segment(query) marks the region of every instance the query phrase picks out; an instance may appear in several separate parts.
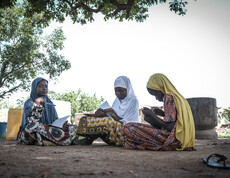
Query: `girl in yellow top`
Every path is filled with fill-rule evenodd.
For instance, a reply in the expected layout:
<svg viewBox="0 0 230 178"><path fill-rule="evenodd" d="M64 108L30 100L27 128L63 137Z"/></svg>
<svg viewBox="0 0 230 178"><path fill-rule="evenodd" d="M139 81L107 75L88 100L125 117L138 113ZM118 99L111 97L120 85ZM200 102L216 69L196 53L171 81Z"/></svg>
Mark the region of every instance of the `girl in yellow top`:
<svg viewBox="0 0 230 178"><path fill-rule="evenodd" d="M164 102L164 111L157 108L153 109L143 108L144 120L151 124L129 123L125 125L123 129L124 143L125 148L132 149L165 150L194 150L195 134L195 129L193 117L190 107L186 99L178 92L174 86L166 76L158 73L151 76L147 84L147 89L150 94L155 96L157 100ZM157 116L162 116L162 119Z"/></svg>

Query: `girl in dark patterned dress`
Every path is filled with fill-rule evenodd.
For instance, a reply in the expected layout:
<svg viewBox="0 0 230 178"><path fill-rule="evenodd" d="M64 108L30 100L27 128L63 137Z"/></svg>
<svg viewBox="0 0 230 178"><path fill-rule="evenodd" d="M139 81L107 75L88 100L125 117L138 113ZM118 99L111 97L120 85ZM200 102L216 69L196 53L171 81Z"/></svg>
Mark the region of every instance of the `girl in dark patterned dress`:
<svg viewBox="0 0 230 178"><path fill-rule="evenodd" d="M165 75L161 74L153 74L150 78L147 84L147 89L150 94L156 97L156 99L164 103L164 111L157 108L151 109L147 108L143 108L144 120L151 124L130 123L126 124L123 129L124 143L124 147L128 149L153 150L194 150L195 132L194 122L192 113L189 105L186 99L178 92L174 86ZM163 116L163 119L159 118Z"/></svg>
<svg viewBox="0 0 230 178"><path fill-rule="evenodd" d="M72 125L68 125L67 122L64 123L62 128L50 126L54 121L58 119L58 116L54 105L47 95L48 91L48 81L42 78L36 78L32 83L31 91L30 95L30 99L27 100L24 105L22 121L18 135L17 142L20 144L29 144L29 145L37 143L40 145L49 145L53 144L58 145L69 145L74 144L77 138L77 126Z"/></svg>

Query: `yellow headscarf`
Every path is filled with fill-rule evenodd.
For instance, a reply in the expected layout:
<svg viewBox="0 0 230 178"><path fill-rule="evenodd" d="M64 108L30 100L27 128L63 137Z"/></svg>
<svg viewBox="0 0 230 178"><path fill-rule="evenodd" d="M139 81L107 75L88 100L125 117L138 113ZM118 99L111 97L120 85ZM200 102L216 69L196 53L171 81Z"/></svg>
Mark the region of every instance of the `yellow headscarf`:
<svg viewBox="0 0 230 178"><path fill-rule="evenodd" d="M149 88L155 90L159 90L163 93L166 94L170 94L173 96L176 106L177 112L176 133L176 137L181 143L181 151L185 148L194 147L195 143L195 130L194 121L190 106L189 105L186 99L178 92L174 86L166 76L162 74L158 73L151 76L147 84L147 88Z"/></svg>

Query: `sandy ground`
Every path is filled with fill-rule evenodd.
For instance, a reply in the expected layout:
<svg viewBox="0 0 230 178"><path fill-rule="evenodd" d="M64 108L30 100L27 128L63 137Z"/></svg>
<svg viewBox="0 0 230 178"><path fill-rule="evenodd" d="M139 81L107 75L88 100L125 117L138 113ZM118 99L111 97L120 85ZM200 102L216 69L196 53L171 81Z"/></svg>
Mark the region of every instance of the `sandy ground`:
<svg viewBox="0 0 230 178"><path fill-rule="evenodd" d="M196 140L196 151L189 152L187 151L182 152L176 151L149 151L127 150L122 147L117 147L109 146L99 141L90 146L35 146L17 145L15 141L11 141L0 139L0 177L88 177L145 177L180 177L178 178L187 177L217 177L221 178L226 177L230 177L230 169L226 170L208 167L207 165L203 164L202 159L207 157L211 154L215 153L224 154L229 158L226 162L230 164L230 139L221 139L213 141L207 140Z"/></svg>

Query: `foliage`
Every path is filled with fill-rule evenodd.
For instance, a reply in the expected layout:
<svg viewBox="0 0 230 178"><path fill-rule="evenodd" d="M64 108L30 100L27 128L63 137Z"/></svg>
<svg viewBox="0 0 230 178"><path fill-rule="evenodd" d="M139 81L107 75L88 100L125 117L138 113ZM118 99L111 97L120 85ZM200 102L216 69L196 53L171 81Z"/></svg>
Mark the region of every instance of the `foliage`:
<svg viewBox="0 0 230 178"><path fill-rule="evenodd" d="M22 97L16 100L16 104L11 102L7 99L3 100L0 101L0 109L7 109L14 108L12 109L17 108L23 108L25 101L29 99L29 97Z"/></svg>
<svg viewBox="0 0 230 178"><path fill-rule="evenodd" d="M218 138L230 138L230 134L218 134Z"/></svg>
<svg viewBox="0 0 230 178"><path fill-rule="evenodd" d="M3 109L14 108L14 105L12 104L8 101L0 101L0 109Z"/></svg>
<svg viewBox="0 0 230 178"><path fill-rule="evenodd" d="M0 19L0 89L0 98L4 98L9 96L13 93L19 90L29 90L31 82L31 80L39 74L48 74L50 79L54 79L58 76L64 71L69 69L71 66L69 62L62 56L57 53L64 48L63 42L65 39L63 32L61 28L56 29L49 35L43 37L43 30L45 26L43 22L44 17L44 13L35 13L30 17L25 17L25 9L26 3L25 6L21 6L17 5L11 8L0 9L1 18Z"/></svg>
<svg viewBox="0 0 230 178"><path fill-rule="evenodd" d="M226 108L224 108L223 113L222 112L221 116L229 121L230 121L230 107Z"/></svg>
<svg viewBox="0 0 230 178"><path fill-rule="evenodd" d="M15 5L17 0L2 0L4 1L1 0L0 3L0 8L4 9L5 8L11 7Z"/></svg>
<svg viewBox="0 0 230 178"><path fill-rule="evenodd" d="M76 22L81 24L85 24L88 22L94 21L93 15L100 12L104 17L105 20L112 19L117 19L122 22L124 19L129 20L135 20L138 22L143 22L148 16L148 10L150 6L156 5L160 3L166 3L168 0L95 0L59 0L55 1L49 0L20 0L23 2L28 2L29 6L26 6L27 10L27 16L31 16L35 13L39 13L44 12L44 19L48 22L54 19L59 22L63 22L68 15L74 23ZM169 9L179 15L185 15L186 11L185 7L187 2L183 0L169 0ZM10 3L6 1L0 4L0 8L3 8L9 6L15 5L15 0Z"/></svg>
<svg viewBox="0 0 230 178"><path fill-rule="evenodd" d="M29 97L22 97L17 99L16 102L16 106L17 104L16 108L22 108L23 107L25 102L27 101L25 100L27 100L31 97L27 96Z"/></svg>
<svg viewBox="0 0 230 178"><path fill-rule="evenodd" d="M99 99L97 98L95 94L93 96L89 96L89 95L81 91L81 89L77 90L79 91L74 91L66 92L62 94L51 91L49 92L49 96L52 100L56 100L69 101L71 104L71 117L73 118L75 117L75 113L91 112L97 109L99 106L104 100L102 97Z"/></svg>
<svg viewBox="0 0 230 178"><path fill-rule="evenodd" d="M169 6L171 11L173 11L179 15L185 15L187 10L183 8L185 8L185 6L189 3L185 1L184 2L182 1L174 0L173 2L169 2L170 6Z"/></svg>

